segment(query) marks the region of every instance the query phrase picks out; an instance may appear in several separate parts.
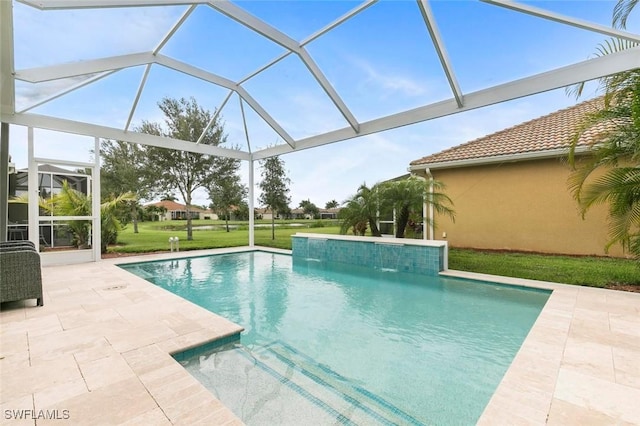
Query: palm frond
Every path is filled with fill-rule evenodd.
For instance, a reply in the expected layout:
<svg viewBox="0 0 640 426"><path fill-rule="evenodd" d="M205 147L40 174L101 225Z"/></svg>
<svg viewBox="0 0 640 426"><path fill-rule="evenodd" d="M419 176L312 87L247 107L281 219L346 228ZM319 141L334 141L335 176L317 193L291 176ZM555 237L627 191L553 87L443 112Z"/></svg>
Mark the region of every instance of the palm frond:
<svg viewBox="0 0 640 426"><path fill-rule="evenodd" d="M631 70L601 78L599 81L601 90L605 92L605 103L607 106L610 101L611 94L621 91L623 85L629 82L629 78L636 70ZM594 57L601 57L632 48L637 47L640 43L630 40L615 38L609 38L597 45ZM565 92L567 96L579 99L582 95L585 88L586 82L582 82L569 86L565 87Z"/></svg>
<svg viewBox="0 0 640 426"><path fill-rule="evenodd" d="M586 116L571 141L568 158L569 163L573 169L567 181L572 194L577 201L583 217L595 205L608 205L608 215L609 240L605 249L620 243L625 250L629 250L640 258L640 197L640 68L606 77L603 81L606 91L604 108ZM589 147L588 155L577 158L576 151L581 139L588 131L595 140ZM605 55L631 45L620 41L602 43L597 54Z"/></svg>
<svg viewBox="0 0 640 426"><path fill-rule="evenodd" d="M627 19L631 12L638 3L638 0L618 0L617 4L614 7L613 14L612 23L613 27L625 29L626 27Z"/></svg>

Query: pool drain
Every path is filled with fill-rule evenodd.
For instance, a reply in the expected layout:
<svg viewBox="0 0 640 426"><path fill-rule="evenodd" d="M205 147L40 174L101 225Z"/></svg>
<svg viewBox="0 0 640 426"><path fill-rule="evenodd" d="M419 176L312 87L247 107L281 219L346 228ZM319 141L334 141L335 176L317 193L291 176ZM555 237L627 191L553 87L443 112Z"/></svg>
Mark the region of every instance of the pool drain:
<svg viewBox="0 0 640 426"><path fill-rule="evenodd" d="M110 287L103 288L103 290L108 291L118 290L123 289L127 287L127 285L123 284L119 285L115 285Z"/></svg>

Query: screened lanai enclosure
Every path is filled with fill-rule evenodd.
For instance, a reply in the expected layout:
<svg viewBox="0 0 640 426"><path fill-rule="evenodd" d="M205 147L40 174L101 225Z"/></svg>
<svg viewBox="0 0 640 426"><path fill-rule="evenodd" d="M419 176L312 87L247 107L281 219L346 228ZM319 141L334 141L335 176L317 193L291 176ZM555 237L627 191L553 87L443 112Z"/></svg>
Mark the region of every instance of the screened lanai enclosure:
<svg viewBox="0 0 640 426"><path fill-rule="evenodd" d="M86 194L100 193L99 156L75 157L82 143L86 152L98 151L100 140L108 139L238 159L246 163L249 212L255 208L255 161L336 143L349 144L365 140L365 148L384 158L388 153L371 136L403 127L421 133L420 123L562 88L640 66L640 31L629 22L625 31L611 27L611 11L617 2L519 2L500 0L458 2L426 1L301 1L155 0L24 0L0 2L2 136L1 140L0 239L6 239L12 224L8 219L9 150L18 145L25 148L28 173L28 219L29 238L37 244L43 222L55 227L57 221L91 221L93 248L85 260L100 259L99 197L93 197L92 213L84 217L45 217L38 209L38 168L47 165L67 170L87 170ZM191 140L178 140L138 132L142 121L163 121L156 105L163 97L193 98L225 122L226 143L217 147L201 143L201 134ZM632 43L629 48L605 55L594 55L597 45L610 38ZM432 135L423 134L415 158L434 150ZM253 245L253 215L248 244Z"/></svg>

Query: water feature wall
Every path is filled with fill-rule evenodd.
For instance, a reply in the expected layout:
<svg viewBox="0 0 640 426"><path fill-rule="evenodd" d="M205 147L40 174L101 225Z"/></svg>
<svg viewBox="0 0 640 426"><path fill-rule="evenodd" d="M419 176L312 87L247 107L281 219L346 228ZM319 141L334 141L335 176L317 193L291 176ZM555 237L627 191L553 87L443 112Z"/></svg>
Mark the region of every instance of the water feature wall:
<svg viewBox="0 0 640 426"><path fill-rule="evenodd" d="M304 233L298 233L292 236L292 257L349 264L379 269L430 275L435 275L447 269L447 241L441 241L405 239L370 237L344 236Z"/></svg>

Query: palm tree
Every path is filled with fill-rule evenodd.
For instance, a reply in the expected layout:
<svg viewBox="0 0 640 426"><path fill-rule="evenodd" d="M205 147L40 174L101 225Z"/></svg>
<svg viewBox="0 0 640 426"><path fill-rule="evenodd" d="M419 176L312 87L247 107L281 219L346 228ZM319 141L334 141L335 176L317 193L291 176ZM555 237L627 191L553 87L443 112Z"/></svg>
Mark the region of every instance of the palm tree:
<svg viewBox="0 0 640 426"><path fill-rule="evenodd" d="M45 200L41 207L57 216L91 216L92 203L90 197L85 194L70 187L65 179L62 184L62 187L60 192ZM84 248L89 243L90 227L90 221L86 220L72 220L65 223L73 237L73 245L80 248Z"/></svg>
<svg viewBox="0 0 640 426"><path fill-rule="evenodd" d="M100 205L101 213L101 252L106 254L108 245L116 243L118 234L123 228L119 218L118 209L121 205L137 203L138 199L134 193L128 192L117 196L111 195Z"/></svg>
<svg viewBox="0 0 640 426"><path fill-rule="evenodd" d="M351 228L354 235L364 236L367 229L368 219L363 212L362 202L354 197L346 201L345 202L345 206L339 211L338 218L340 222L340 234L346 234Z"/></svg>
<svg viewBox="0 0 640 426"><path fill-rule="evenodd" d="M632 70L605 77L599 80L600 90L604 91L604 108L587 116L572 141L569 154L569 162L573 169L569 179L569 186L580 207L583 217L592 206L600 204L608 204L610 241L606 244L606 249L617 243L640 259L640 67ZM625 28L627 19L634 7L638 4L638 0L619 0L614 9L613 16L613 25L620 28ZM596 55L602 56L639 45L637 43L612 39L599 45ZM579 162L576 159L576 149L587 131L595 140L590 146L590 156ZM578 97L584 87L584 82L571 89Z"/></svg>
<svg viewBox="0 0 640 426"><path fill-rule="evenodd" d="M76 190L69 186L67 181L64 181L60 192L49 199L40 201L40 206L55 215L62 216L91 216L92 206L92 201L91 197L84 193ZM125 193L116 197L112 197L101 204L101 228L102 252L106 252L107 244L115 242L118 232L123 228L117 217L117 208L124 203L136 200L136 196L131 193ZM90 221L86 220L73 220L66 223L73 237L74 246L79 247L84 247L89 243L90 227Z"/></svg>
<svg viewBox="0 0 640 426"><path fill-rule="evenodd" d="M608 204L609 212L609 227L610 239L606 249L619 242L624 248L640 259L640 70L636 70L621 84L617 86L615 92L609 92L610 99L603 109L587 116L571 144L569 156L569 161L573 169L569 179L570 188L580 207L583 217L592 206L600 204ZM582 137L588 130L597 140L591 147L589 156L581 162L576 161L576 148Z"/></svg>
<svg viewBox="0 0 640 426"><path fill-rule="evenodd" d="M358 189L357 193L343 203L345 206L340 211L338 215L341 227L341 233L344 234L352 227L356 234L364 235L368 223L372 236L382 236L378 228L377 222L379 202L378 197L378 189L375 184L371 189L364 182Z"/></svg>
<svg viewBox="0 0 640 426"><path fill-rule="evenodd" d="M454 203L443 191L445 185L438 181L428 182L412 175L405 179L385 182L380 185L381 196L380 194L381 205L383 210L395 210L396 214L396 238L404 238L407 225L411 219L415 222L422 221L422 210L425 203L432 205L437 213L448 216L455 221L455 214L453 210L450 206ZM425 218L428 222L432 222L434 218ZM431 184L433 191L428 190Z"/></svg>

